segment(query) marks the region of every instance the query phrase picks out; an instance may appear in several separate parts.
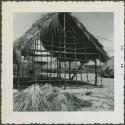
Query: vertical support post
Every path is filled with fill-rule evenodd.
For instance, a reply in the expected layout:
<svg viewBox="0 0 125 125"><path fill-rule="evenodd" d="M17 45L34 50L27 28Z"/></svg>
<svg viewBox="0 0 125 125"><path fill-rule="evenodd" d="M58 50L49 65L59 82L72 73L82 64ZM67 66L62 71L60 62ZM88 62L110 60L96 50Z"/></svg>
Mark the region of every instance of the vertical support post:
<svg viewBox="0 0 125 125"><path fill-rule="evenodd" d="M56 71L57 67L57 63L56 65L57 59L54 58L54 62L55 66L54 71L54 78L57 77Z"/></svg>
<svg viewBox="0 0 125 125"><path fill-rule="evenodd" d="M95 85L97 85L97 60L95 58Z"/></svg>
<svg viewBox="0 0 125 125"><path fill-rule="evenodd" d="M51 84L52 74L52 55L50 58L50 66L49 70L50 74L50 81L49 81Z"/></svg>
<svg viewBox="0 0 125 125"><path fill-rule="evenodd" d="M87 65L86 67L86 73L87 83L88 85L88 76Z"/></svg>
<svg viewBox="0 0 125 125"><path fill-rule="evenodd" d="M69 61L69 81L71 78L71 61Z"/></svg>
<svg viewBox="0 0 125 125"><path fill-rule="evenodd" d="M51 54L50 65L50 82L51 84L51 80L53 76L53 75L52 62L52 56ZM52 53L53 45L53 31L52 33L52 42L51 51Z"/></svg>
<svg viewBox="0 0 125 125"><path fill-rule="evenodd" d="M64 56L65 60L64 58L65 63L64 61L65 65L65 69L66 67L66 57L65 53L66 45L66 16L64 12L64 54L65 58ZM65 75L66 71L64 71L64 75L65 83L64 89L66 89L66 73Z"/></svg>
<svg viewBox="0 0 125 125"><path fill-rule="evenodd" d="M36 85L37 81L37 56L35 56L36 55L38 54L37 48L38 44L37 46L37 39L35 42L35 47L34 56L34 62L35 64L34 69L34 73L35 77L34 75L35 79L34 77L35 83Z"/></svg>
<svg viewBox="0 0 125 125"><path fill-rule="evenodd" d="M60 60L62 59L59 59L59 80L61 77L61 61ZM61 58L60 56L59 58Z"/></svg>
<svg viewBox="0 0 125 125"><path fill-rule="evenodd" d="M35 44L36 44L33 40L33 49L34 47L32 58L33 56L32 60L33 64L33 74L32 72L33 78L32 76L34 84L35 82L35 46L36 48Z"/></svg>
<svg viewBox="0 0 125 125"><path fill-rule="evenodd" d="M76 89L77 87L77 78L78 70L80 70L76 68L75 73L76 71ZM77 62L75 62L76 66L77 68ZM76 59L75 58L75 60L76 60Z"/></svg>
<svg viewBox="0 0 125 125"><path fill-rule="evenodd" d="M80 69L77 69L78 67L77 66L77 62L76 53L77 55L76 48L76 44L75 37L73 36L75 44L75 63L77 68L76 67L75 73L76 71L76 89L77 87L77 75L79 71L78 70ZM74 27L73 30L74 32ZM74 35L74 34L73 33L73 35Z"/></svg>
<svg viewBox="0 0 125 125"><path fill-rule="evenodd" d="M102 69L101 62L100 60L100 64L101 72L101 87L102 85Z"/></svg>
<svg viewBox="0 0 125 125"><path fill-rule="evenodd" d="M59 54L58 67L59 67L58 70L59 70L58 73L59 82L60 84L61 74L61 64L60 60L61 60L60 54Z"/></svg>
<svg viewBox="0 0 125 125"><path fill-rule="evenodd" d="M59 37L59 81L60 83L61 73L61 37Z"/></svg>
<svg viewBox="0 0 125 125"><path fill-rule="evenodd" d="M22 66L20 70L21 71L22 75L21 73L22 77L21 75L22 80L21 78L22 82L24 79L23 80L24 74L24 70Z"/></svg>
<svg viewBox="0 0 125 125"><path fill-rule="evenodd" d="M102 71L101 58L99 54L100 64L100 73L101 83L101 87L102 85Z"/></svg>
<svg viewBox="0 0 125 125"><path fill-rule="evenodd" d="M81 79L81 83L83 81L82 76L82 67L80 71ZM82 65L82 62L79 63Z"/></svg>
<svg viewBox="0 0 125 125"><path fill-rule="evenodd" d="M51 59L50 68L50 80L52 77L52 71L53 73L52 66L52 57L51 55Z"/></svg>
<svg viewBox="0 0 125 125"><path fill-rule="evenodd" d="M86 81L88 84L88 74L87 69L87 65L85 65L86 75ZM86 54L86 48L84 49L85 53L85 61L87 61Z"/></svg>
<svg viewBox="0 0 125 125"><path fill-rule="evenodd" d="M55 73L56 69L55 71L56 67L56 59L54 57L54 70L53 68L54 74L54 79L56 76L56 71Z"/></svg>
<svg viewBox="0 0 125 125"><path fill-rule="evenodd" d="M19 78L19 73L20 67L19 69L19 64L17 62L17 88L19 88L20 79Z"/></svg>
<svg viewBox="0 0 125 125"><path fill-rule="evenodd" d="M34 55L34 50L30 50L32 61L32 67L31 71L32 69L31 77L31 81L34 81L34 75L33 77L34 69L34 60L33 53ZM31 48L35 49L34 48L34 43L32 39Z"/></svg>
<svg viewBox="0 0 125 125"><path fill-rule="evenodd" d="M48 50L47 53L47 78L48 76L48 62L49 64L48 59Z"/></svg>
<svg viewBox="0 0 125 125"><path fill-rule="evenodd" d="M58 74L59 70L59 68L58 61L59 63L58 58L56 62L57 64L57 73L56 71L57 75L57 78L59 78L59 72Z"/></svg>
<svg viewBox="0 0 125 125"><path fill-rule="evenodd" d="M41 47L42 49L42 44L40 40L40 45L41 57L41 78L42 76L42 68L43 64L42 59L42 51Z"/></svg>

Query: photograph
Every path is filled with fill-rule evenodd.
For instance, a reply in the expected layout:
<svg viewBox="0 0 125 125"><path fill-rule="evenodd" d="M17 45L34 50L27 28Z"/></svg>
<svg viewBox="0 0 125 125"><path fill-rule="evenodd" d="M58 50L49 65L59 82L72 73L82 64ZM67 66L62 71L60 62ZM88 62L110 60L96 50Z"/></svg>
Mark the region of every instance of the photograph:
<svg viewBox="0 0 125 125"><path fill-rule="evenodd" d="M20 112L33 111L114 111L114 46L114 14L111 12L55 12L51 13L33 12L26 13L28 12L19 13L18 12L13 14L13 111Z"/></svg>
<svg viewBox="0 0 125 125"><path fill-rule="evenodd" d="M109 1L103 2L99 1L91 2L82 2L84 1L74 2L71 1L65 2L28 1L30 2L22 1L18 2L14 1L10 1L6 2L2 2L2 23L1 31L2 39L1 45L2 47L1 84L1 120L3 124L110 124L117 124L124 123L124 2L117 2Z"/></svg>

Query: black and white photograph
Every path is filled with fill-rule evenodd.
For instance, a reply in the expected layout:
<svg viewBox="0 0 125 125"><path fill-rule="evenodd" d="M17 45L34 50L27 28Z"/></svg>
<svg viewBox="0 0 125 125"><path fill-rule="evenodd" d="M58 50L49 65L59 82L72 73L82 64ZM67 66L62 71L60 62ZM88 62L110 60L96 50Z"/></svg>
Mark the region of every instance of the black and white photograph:
<svg viewBox="0 0 125 125"><path fill-rule="evenodd" d="M2 5L2 77L2 83L1 87L2 91L2 101L1 105L2 113L2 123L10 124L14 123L15 124L56 124L60 123L81 124L93 124L98 123L103 124L110 123L114 124L123 123L124 119L124 50L124 6L123 2L65 2L49 2L31 1L29 2L3 2Z"/></svg>
<svg viewBox="0 0 125 125"><path fill-rule="evenodd" d="M22 111L114 111L114 49L113 43L114 31L114 17L113 13L109 12L63 12L43 13L39 12L35 13L13 13L13 32L15 41L13 43L13 104L13 110L21 112ZM19 36L30 24L31 26L22 36L18 38L18 34Z"/></svg>

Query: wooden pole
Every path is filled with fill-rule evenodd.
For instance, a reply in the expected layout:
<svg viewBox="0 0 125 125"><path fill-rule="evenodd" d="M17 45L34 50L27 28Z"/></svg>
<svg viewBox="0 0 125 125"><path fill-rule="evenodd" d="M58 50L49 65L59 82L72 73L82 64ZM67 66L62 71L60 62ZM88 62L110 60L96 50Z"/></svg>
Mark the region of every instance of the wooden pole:
<svg viewBox="0 0 125 125"><path fill-rule="evenodd" d="M83 80L83 76L82 78L83 71L82 73L82 68L84 65L84 63L80 62L80 63L82 66L80 70L81 71L80 75L81 73L81 83Z"/></svg>
<svg viewBox="0 0 125 125"><path fill-rule="evenodd" d="M48 74L48 62L49 64L48 55L48 50L47 52L47 79L49 77Z"/></svg>
<svg viewBox="0 0 125 125"><path fill-rule="evenodd" d="M61 38L60 40L59 43L60 41L59 53L59 78L61 78Z"/></svg>
<svg viewBox="0 0 125 125"><path fill-rule="evenodd" d="M57 63L56 65L57 60L55 58L54 62L55 66L54 70L54 77L57 77L56 70L55 69L57 69Z"/></svg>
<svg viewBox="0 0 125 125"><path fill-rule="evenodd" d="M31 78L31 80L32 78L34 83L35 81L35 47L36 47L34 42L33 40L33 45L34 51L32 51L32 60L33 68L33 72Z"/></svg>
<svg viewBox="0 0 125 125"><path fill-rule="evenodd" d="M20 79L19 78L19 72L20 68L19 67L19 63L17 63L17 88L19 88Z"/></svg>
<svg viewBox="0 0 125 125"><path fill-rule="evenodd" d="M42 60L43 62L42 57L42 53L43 55L42 51L41 52L41 78L42 76L42 71L43 73L42 69L43 63ZM42 49L42 44L40 40L40 49L41 51Z"/></svg>
<svg viewBox="0 0 125 125"><path fill-rule="evenodd" d="M97 85L97 60L95 58L95 85Z"/></svg>
<svg viewBox="0 0 125 125"><path fill-rule="evenodd" d="M53 75L52 62L52 57L51 55L50 67L50 82L51 84L51 80L53 76ZM53 31L52 33L52 39L51 43L52 41L51 52L53 48Z"/></svg>
<svg viewBox="0 0 125 125"><path fill-rule="evenodd" d="M99 54L100 62L100 71L101 83L101 87L102 85L102 68L100 55Z"/></svg>
<svg viewBox="0 0 125 125"><path fill-rule="evenodd" d="M66 44L66 27L65 26L66 25L66 19L65 19L66 17L65 17L65 13L64 13L64 53L65 53L65 48L67 47L65 45ZM66 75L64 70L64 79L65 79L65 86L64 86L64 89L66 89ZM66 68L66 61L65 61L65 68ZM66 57L63 57L66 58ZM65 56L65 55L64 55Z"/></svg>
<svg viewBox="0 0 125 125"><path fill-rule="evenodd" d="M59 80L61 77L61 62L59 58Z"/></svg>
<svg viewBox="0 0 125 125"><path fill-rule="evenodd" d="M88 76L87 65L86 67L86 72L87 84L88 82Z"/></svg>
<svg viewBox="0 0 125 125"><path fill-rule="evenodd" d="M75 73L76 75L75 74L76 78L76 89L77 87L77 76L79 68L78 66L78 70L76 67L75 69ZM75 45L75 63L77 67L76 56L76 43ZM81 67L80 68L81 70Z"/></svg>
<svg viewBox="0 0 125 125"><path fill-rule="evenodd" d="M87 82L88 84L88 74L87 69L87 65L85 65L86 74ZM87 48L84 49L85 53L85 62L87 60L86 53L87 49L86 51Z"/></svg>
<svg viewBox="0 0 125 125"><path fill-rule="evenodd" d="M101 62L100 60L100 64L101 72L101 87L102 85L102 69Z"/></svg>
<svg viewBox="0 0 125 125"><path fill-rule="evenodd" d="M69 61L69 81L71 78L71 61Z"/></svg>
<svg viewBox="0 0 125 125"><path fill-rule="evenodd" d="M37 67L36 69L37 65L37 57L34 56L34 80L36 85L37 81ZM37 43L37 39L35 42L35 50L37 50L37 45L38 47ZM39 53L36 51L34 51L34 55L37 54ZM35 52L36 52L36 53L35 54Z"/></svg>
<svg viewBox="0 0 125 125"><path fill-rule="evenodd" d="M82 70L82 67L86 65L85 64L84 62L80 62L81 64L81 69L79 70ZM83 72L81 72L81 81L83 81L83 75L82 77Z"/></svg>
<svg viewBox="0 0 125 125"><path fill-rule="evenodd" d="M59 68L58 62L59 62L57 58L57 78L59 78L59 72L58 74L59 70L58 72Z"/></svg>

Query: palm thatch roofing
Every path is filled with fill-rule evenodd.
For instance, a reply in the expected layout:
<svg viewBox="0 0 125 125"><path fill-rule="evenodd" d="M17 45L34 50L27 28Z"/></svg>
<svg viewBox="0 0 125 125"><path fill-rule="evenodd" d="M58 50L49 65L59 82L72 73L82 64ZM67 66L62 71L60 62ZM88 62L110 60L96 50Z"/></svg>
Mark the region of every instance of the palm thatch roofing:
<svg viewBox="0 0 125 125"><path fill-rule="evenodd" d="M79 20L70 13L67 13L60 12L56 13L49 13L45 15L44 15L31 26L31 27L25 34L15 41L14 42L14 49L20 50L24 53L21 54L24 56L31 56L29 53L29 47L30 49L34 41L39 40L42 42L43 47L53 55L53 57L56 57L57 59L61 59L62 61L66 60L71 61L75 59L76 60L80 60L84 62L86 62L83 60L94 60L98 58L99 59L104 62L105 61L108 59L108 56L106 52L103 48L103 47L99 42L86 28Z"/></svg>

